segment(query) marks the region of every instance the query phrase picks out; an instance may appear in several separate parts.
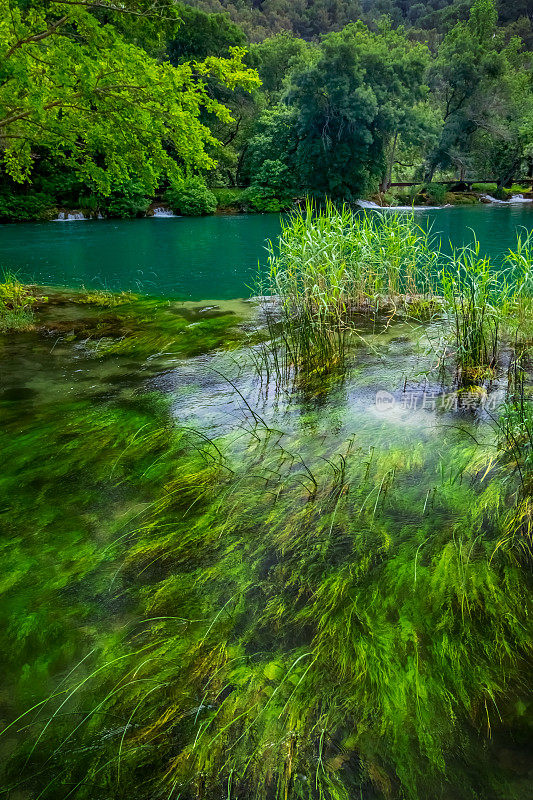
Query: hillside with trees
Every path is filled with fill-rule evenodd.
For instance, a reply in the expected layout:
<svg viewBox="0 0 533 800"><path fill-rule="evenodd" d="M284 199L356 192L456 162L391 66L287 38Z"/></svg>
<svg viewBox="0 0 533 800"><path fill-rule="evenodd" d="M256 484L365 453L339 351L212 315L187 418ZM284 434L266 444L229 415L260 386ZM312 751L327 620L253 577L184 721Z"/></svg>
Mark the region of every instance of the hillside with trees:
<svg viewBox="0 0 533 800"><path fill-rule="evenodd" d="M472 0L427 0L413 3L408 0L187 0L192 5L211 13L226 12L232 20L243 28L251 41L257 41L284 30L298 37L310 40L324 34L342 29L347 24L360 20L370 27L375 26L384 15L388 16L394 26L407 26L415 36L422 30L434 43L457 22L468 18ZM519 35L532 45L533 0L500 0L498 7L499 25L507 30L508 35Z"/></svg>

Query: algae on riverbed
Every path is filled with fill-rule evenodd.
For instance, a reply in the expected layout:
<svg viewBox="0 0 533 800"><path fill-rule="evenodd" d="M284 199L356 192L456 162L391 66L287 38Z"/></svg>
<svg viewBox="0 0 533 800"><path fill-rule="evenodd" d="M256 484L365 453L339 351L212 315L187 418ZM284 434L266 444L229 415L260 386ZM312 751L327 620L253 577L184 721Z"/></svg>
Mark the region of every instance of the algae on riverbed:
<svg viewBox="0 0 533 800"><path fill-rule="evenodd" d="M0 638L5 671L1 711L6 724L0 739L6 795L11 798L113 798L335 800L358 798L527 798L528 666L530 662L530 581L522 531L509 536L509 512L521 492L516 466L488 403L448 403L456 387L439 384L429 342L440 338L442 321L398 322L376 314L367 326L358 322L357 351L351 351L344 370L322 378L320 391L306 383L276 391L263 380L253 353L264 337L235 314L181 308L143 297L116 304L78 304L71 293L50 294L50 302L38 310L35 330L0 340L8 369L1 400L4 417L1 521L3 528ZM499 374L489 397L504 391L505 374ZM375 404L381 391L388 403Z"/></svg>

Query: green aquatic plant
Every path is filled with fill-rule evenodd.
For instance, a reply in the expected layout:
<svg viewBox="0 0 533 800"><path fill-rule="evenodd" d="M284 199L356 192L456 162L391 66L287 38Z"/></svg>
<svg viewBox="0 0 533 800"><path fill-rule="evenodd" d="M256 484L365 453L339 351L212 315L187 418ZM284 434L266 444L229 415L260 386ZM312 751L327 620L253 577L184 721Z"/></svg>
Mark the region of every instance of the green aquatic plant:
<svg viewBox="0 0 533 800"><path fill-rule="evenodd" d="M531 340L533 336L533 231L518 231L516 248L508 251L505 258L505 263L512 277L514 287L514 305L512 317L509 321L515 330L520 331L522 336L526 336Z"/></svg>
<svg viewBox="0 0 533 800"><path fill-rule="evenodd" d="M438 253L432 243L429 231L417 225L412 215L392 214L377 218L355 212L346 205L338 209L330 203L319 209L308 201L305 210L291 215L287 221L283 221L279 244L268 244L269 274L265 284L259 287L260 294L276 298L274 305L268 297L263 302L263 312L270 334L268 344L263 346L262 355L267 371L273 371L279 384L285 382L290 375L322 375L344 365L350 342L357 340L357 314L387 312L394 314L397 307L411 301L431 303L432 289L431 276L436 266Z"/></svg>
<svg viewBox="0 0 533 800"><path fill-rule="evenodd" d="M499 771L490 762L490 734L502 726L499 717L510 696L521 696L523 656L527 643L527 597L521 574L502 548L490 561L499 522L479 530L491 515L497 521L502 499L494 489L485 496L470 483L444 476L429 501L423 480L433 460L429 451L395 449L372 453L357 451L355 439L342 452L304 461L298 453L251 438L246 462L229 472L220 460L221 442L206 445L215 458L200 459L178 428L173 437L148 426L120 442L119 453L105 460L125 486L145 447L145 477L154 492L139 517L131 519L113 549L126 545L122 566L114 569L117 592L139 603L135 621L111 632L97 654L90 654L24 723L27 729L21 787L39 786L45 797L90 797L96 789L116 798L131 790L140 774L139 797L160 796L213 799L225 795L254 799L318 798L344 800L359 796L418 798L440 796L443 785L466 799L473 782L488 798Z"/></svg>
<svg viewBox="0 0 533 800"><path fill-rule="evenodd" d="M527 497L533 495L533 400L530 387L530 349L527 343L516 340L513 356L509 365L506 400L501 409L498 420L500 435L499 447L501 461L512 466L519 475L522 495Z"/></svg>
<svg viewBox="0 0 533 800"><path fill-rule="evenodd" d="M451 325L455 361L457 366L459 383L465 385L479 384L494 376L500 352L502 323L510 307L512 292L505 273L495 271L488 258L481 255L479 241L455 251L442 271L440 277L444 297Z"/></svg>
<svg viewBox="0 0 533 800"><path fill-rule="evenodd" d="M103 289L101 290L95 289L81 293L76 299L79 303L111 308L117 306L133 302L137 297L132 293L123 291L119 293Z"/></svg>
<svg viewBox="0 0 533 800"><path fill-rule="evenodd" d="M14 273L4 272L2 282L0 282L0 332L30 330L34 322L33 306L39 301L41 303L46 302L48 298L35 296L27 286L20 281Z"/></svg>
<svg viewBox="0 0 533 800"><path fill-rule="evenodd" d="M192 356L207 352L218 347L234 344L242 338L242 317L248 310L243 303L227 308L206 308L199 304L193 307L155 297L140 297L129 292L114 293L107 290L70 291L59 289L49 290L48 296L42 296L38 287L28 287L11 277L0 285L0 290L4 290L5 303L0 299L0 331L9 329L6 324L13 319L20 329L29 329L34 326L62 341L78 342L85 352L99 358L128 357L139 359L150 359L154 364L177 355Z"/></svg>
<svg viewBox="0 0 533 800"><path fill-rule="evenodd" d="M515 465L521 480L523 492L531 495L533 487L533 401L521 399L512 399L504 404L499 420L500 428L502 432L506 457Z"/></svg>
<svg viewBox="0 0 533 800"><path fill-rule="evenodd" d="M465 387L482 384L495 377L502 348L513 333L531 331L533 257L532 234L518 235L516 250L509 250L503 268L496 268L481 252L478 240L455 251L445 259L428 229L417 224L413 214L362 215L345 206L337 208L330 203L318 208L308 201L305 209L291 215L283 222L279 243L268 243L269 275L259 286L263 318L269 335L256 348L258 370L268 382L273 375L278 385L319 378L335 370L344 370L353 345L361 340L359 329L369 314L388 323L399 312L415 320L426 321L445 315L447 320L446 348L452 350L459 384Z"/></svg>
<svg viewBox="0 0 533 800"><path fill-rule="evenodd" d="M509 455L497 460L493 433L445 425L378 419L368 404L351 419L346 412L365 398L375 374L346 374L346 382L321 380L294 395L255 400L248 348L224 355L240 372L228 380L220 363L205 357L192 363L206 368L195 389L182 385L180 369L168 375L172 394L165 399L146 378L175 368L184 356L237 345L236 316L213 310L214 316L144 297L112 309L73 303L63 294L60 308L68 331L83 312L75 339L33 336L16 375L18 384L0 396L4 418L0 444L7 466L0 475L3 572L0 577L0 646L5 666L0 747L5 792L53 800L136 797L193 800L321 800L446 798L498 800L511 795L509 771L498 760L503 741L516 743L527 720L530 590L521 543L531 531L531 502L525 495L511 518L508 499L520 492L520 479ZM218 436L207 429L212 401L228 409ZM397 340L391 326L361 345L364 358L376 357L371 344ZM523 358L511 381L516 395L528 362ZM182 417L194 409L206 424L198 429ZM401 363L387 373L395 384L404 379ZM37 367L47 376L48 394L35 398L42 387ZM84 377L71 395L73 370ZM250 424L243 427L233 396ZM329 385L336 402L323 399ZM184 390L191 403L176 403Z"/></svg>

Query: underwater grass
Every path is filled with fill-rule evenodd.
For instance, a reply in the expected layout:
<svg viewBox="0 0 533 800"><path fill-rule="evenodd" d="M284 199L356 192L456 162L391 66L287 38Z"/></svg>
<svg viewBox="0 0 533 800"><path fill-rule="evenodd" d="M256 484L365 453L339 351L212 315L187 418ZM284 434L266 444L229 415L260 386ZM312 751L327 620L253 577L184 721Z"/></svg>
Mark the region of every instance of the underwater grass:
<svg viewBox="0 0 533 800"><path fill-rule="evenodd" d="M4 505L0 513L8 534L3 549L1 644L9 690L2 699L4 715L14 720L0 736L7 792L57 800L94 797L181 800L351 800L359 798L499 800L513 796L509 773L500 763L501 748L525 746L531 707L529 699L531 586L521 544L531 525L531 499L522 486L508 442L498 431L486 448L451 426L432 439L398 440L393 433L370 441L358 430L341 445L342 430L313 388L314 416L290 402L287 413L299 417L292 437L280 430L229 380L250 416L250 429L213 440L173 420L168 403L143 392L49 403L24 422L13 403L2 444L8 467L0 477ZM233 319L177 318L172 309L141 301L115 309L89 308L72 342L72 359L79 357L81 343L88 359L120 362L125 355L140 371L160 357L202 352L232 336ZM330 286L330 269L316 294L310 276L319 275L323 257L338 261L334 230L328 257L310 247L311 268L295 278L295 308L313 311L302 334L281 327L293 349L279 369L294 372L296 351L326 385L319 351L338 369L339 341L323 333L340 326L357 339L355 311L382 298L365 292L352 306L343 274ZM516 408L529 370L525 338L511 376L509 402ZM527 450L523 417L509 417L509 431L521 440L521 467ZM386 290L404 280L394 264L379 282ZM332 298L334 317L316 315L322 298ZM318 435L316 418L331 420L331 437Z"/></svg>
<svg viewBox="0 0 533 800"><path fill-rule="evenodd" d="M512 704L526 696L525 661L530 645L527 629L528 597L525 577L504 546L494 553L506 496L493 483L488 487L443 474L428 504L426 477L436 466L427 450L360 452L355 438L342 451L303 461L298 453L251 437L247 462L220 467L223 442L215 443L214 458L203 459L177 429L178 449L165 454L164 434L145 462L152 463L150 502L126 535L127 553L114 581L139 605L136 621L111 633L46 708L28 720L27 746L18 767L30 758L19 778L12 763L12 780L39 786L45 797L92 797L96 789L118 798L134 788L139 797L217 798L226 795L251 799L386 797L440 797L453 790L455 797L469 797L472 784L489 799L499 771L491 761L490 737L520 715ZM150 427L132 439L119 461L121 481L135 463L154 435ZM72 692L77 703L62 705Z"/></svg>

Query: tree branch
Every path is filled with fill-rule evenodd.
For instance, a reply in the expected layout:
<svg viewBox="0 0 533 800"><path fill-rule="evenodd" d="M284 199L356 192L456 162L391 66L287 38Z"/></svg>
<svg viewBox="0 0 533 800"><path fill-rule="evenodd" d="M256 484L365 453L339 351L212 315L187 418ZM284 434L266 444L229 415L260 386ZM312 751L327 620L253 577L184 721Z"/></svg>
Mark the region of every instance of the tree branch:
<svg viewBox="0 0 533 800"><path fill-rule="evenodd" d="M69 15L65 15L51 25L46 31L21 39L12 46L7 52L5 56L6 61L18 49L24 45L27 44L40 41L54 34L58 29L62 25L67 21Z"/></svg>
<svg viewBox="0 0 533 800"><path fill-rule="evenodd" d="M55 0L57 4L64 5L81 6L89 8L99 9L132 15L140 17L147 17L156 16L164 20L172 20L176 18L172 16L162 17L163 6L156 2L152 3L151 7L145 11L137 10L113 3L106 2L106 0Z"/></svg>
<svg viewBox="0 0 533 800"><path fill-rule="evenodd" d="M5 127L8 125L21 119L25 119L31 115L32 111L31 109L27 109L16 114L13 114L9 117L0 120L0 128ZM68 101L64 100L58 100L50 103L44 106L42 110L48 110L54 107L63 105Z"/></svg>

